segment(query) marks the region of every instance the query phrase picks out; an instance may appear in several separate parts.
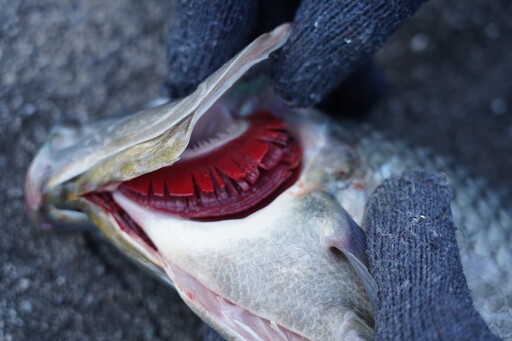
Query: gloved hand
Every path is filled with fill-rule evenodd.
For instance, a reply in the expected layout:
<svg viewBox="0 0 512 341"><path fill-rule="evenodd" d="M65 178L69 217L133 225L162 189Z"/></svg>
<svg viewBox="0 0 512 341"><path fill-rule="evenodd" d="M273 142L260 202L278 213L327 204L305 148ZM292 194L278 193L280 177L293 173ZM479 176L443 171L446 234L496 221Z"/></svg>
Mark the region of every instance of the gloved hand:
<svg viewBox="0 0 512 341"><path fill-rule="evenodd" d="M367 239L367 253L371 273L375 280L378 288L377 303L375 307L375 340L500 340L491 333L479 314L474 309L460 260L451 213L450 203L452 194L445 177L421 171L403 173L383 182L372 195L366 207L364 223Z"/></svg>
<svg viewBox="0 0 512 341"><path fill-rule="evenodd" d="M408 20L425 0L388 1L384 0L305 0L301 1L243 0L180 0L175 2L171 14L171 21L167 44L169 70L166 85L168 95L174 99L188 94L203 80L258 35L286 21L293 21L291 34L287 43L274 55L272 73L275 89L286 101L299 106L311 106L321 101L360 66L364 64L388 36ZM354 75L352 85L346 88L354 92L354 88L367 87L370 93L366 100L375 92L375 81L366 81L367 77L375 80L374 68L366 68Z"/></svg>

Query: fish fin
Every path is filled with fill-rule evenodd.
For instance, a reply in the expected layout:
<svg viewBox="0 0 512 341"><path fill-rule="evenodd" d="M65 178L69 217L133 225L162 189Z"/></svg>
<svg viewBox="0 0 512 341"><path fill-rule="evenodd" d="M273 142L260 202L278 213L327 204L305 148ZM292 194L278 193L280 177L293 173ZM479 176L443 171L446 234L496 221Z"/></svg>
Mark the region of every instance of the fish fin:
<svg viewBox="0 0 512 341"><path fill-rule="evenodd" d="M345 211L344 213L346 226L341 227L337 236L333 238L329 238L329 246L342 252L346 257L360 278L365 288L371 302L374 307L377 301L377 285L370 273L366 253L366 237L364 232Z"/></svg>

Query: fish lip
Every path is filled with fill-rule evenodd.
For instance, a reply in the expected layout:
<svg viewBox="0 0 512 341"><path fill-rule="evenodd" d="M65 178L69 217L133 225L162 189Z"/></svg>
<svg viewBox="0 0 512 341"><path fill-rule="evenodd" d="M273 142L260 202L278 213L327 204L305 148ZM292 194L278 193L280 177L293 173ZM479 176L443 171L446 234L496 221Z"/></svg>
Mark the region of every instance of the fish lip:
<svg viewBox="0 0 512 341"><path fill-rule="evenodd" d="M30 222L44 230L50 230L54 228L61 228L71 230L90 230L92 226L85 213L81 212L78 208L81 204L76 200L72 200L69 184L65 183L55 187L50 185L51 178L54 174L55 170L59 168L59 159L54 157L66 146L74 141L74 134L81 134L81 128L75 123L71 122L53 129L47 141L35 156L28 169L25 177L24 188L24 202L25 212ZM73 202L72 206L63 204L65 199L69 199Z"/></svg>
<svg viewBox="0 0 512 341"><path fill-rule="evenodd" d="M45 188L52 173L53 169L50 156L51 156L50 144L46 143L36 156L29 167L25 178L24 189L24 203L27 216L34 225L39 226L44 230L48 230L52 228L54 224L49 217L48 209L45 205L44 194Z"/></svg>
<svg viewBox="0 0 512 341"><path fill-rule="evenodd" d="M42 178L36 178L30 170L25 180L24 189L24 201L25 209L27 216L31 222L35 225L41 226L42 229L47 230L51 228L51 223L44 218L43 205L43 196L41 188L41 183L45 181ZM36 180L41 179L41 181Z"/></svg>

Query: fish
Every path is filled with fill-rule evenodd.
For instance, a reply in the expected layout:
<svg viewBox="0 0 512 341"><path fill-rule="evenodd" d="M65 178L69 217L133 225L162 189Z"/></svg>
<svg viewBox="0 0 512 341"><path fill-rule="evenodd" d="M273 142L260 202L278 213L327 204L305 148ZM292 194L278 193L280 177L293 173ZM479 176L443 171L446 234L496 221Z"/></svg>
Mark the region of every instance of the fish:
<svg viewBox="0 0 512 341"><path fill-rule="evenodd" d="M372 303L377 293L366 264L364 232L361 227L366 201L376 187L385 179L406 169L425 168L446 173L456 191L453 210L462 262L475 305L494 333L504 338L512 336L511 309L512 284L510 266L512 260L510 211L500 209L500 196L485 190L485 184L469 178L463 168L453 168L443 159L422 148L408 148L399 141L390 141L367 126L336 122L317 110L290 108L275 95L266 77L253 75L253 68L264 70L270 54L284 44L289 33L289 25L285 24L259 37L199 85L196 91L183 99L164 102L131 115L108 119L84 125L69 125L55 129L34 159L28 171L25 186L25 203L30 220L46 229L54 227L94 226L125 255L176 290L185 303L202 319L229 340L372 340L374 324Z"/></svg>

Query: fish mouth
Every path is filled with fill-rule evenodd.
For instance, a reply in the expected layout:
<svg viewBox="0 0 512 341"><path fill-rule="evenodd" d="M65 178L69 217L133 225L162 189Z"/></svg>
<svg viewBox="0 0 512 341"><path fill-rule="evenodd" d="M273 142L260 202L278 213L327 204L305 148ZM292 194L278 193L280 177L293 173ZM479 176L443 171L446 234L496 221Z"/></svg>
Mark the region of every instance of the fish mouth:
<svg viewBox="0 0 512 341"><path fill-rule="evenodd" d="M244 118L232 118L220 129L208 127L207 137L192 139L181 160L170 166L153 171L130 180L105 186L98 190L84 194L82 198L101 209L114 221L117 228L154 258L159 259L172 283L186 302L208 320L220 325L232 335L245 340L309 340L299 334L280 325L274 321L259 316L211 290L188 272L162 256L157 247L141 225L133 218L123 202L127 201L176 218L207 222L243 218L263 208L296 182L300 175L302 153L300 143L289 130L285 121L273 116L269 112L261 111ZM219 122L219 110L214 110L203 117L203 121ZM207 125L200 121L198 130Z"/></svg>

